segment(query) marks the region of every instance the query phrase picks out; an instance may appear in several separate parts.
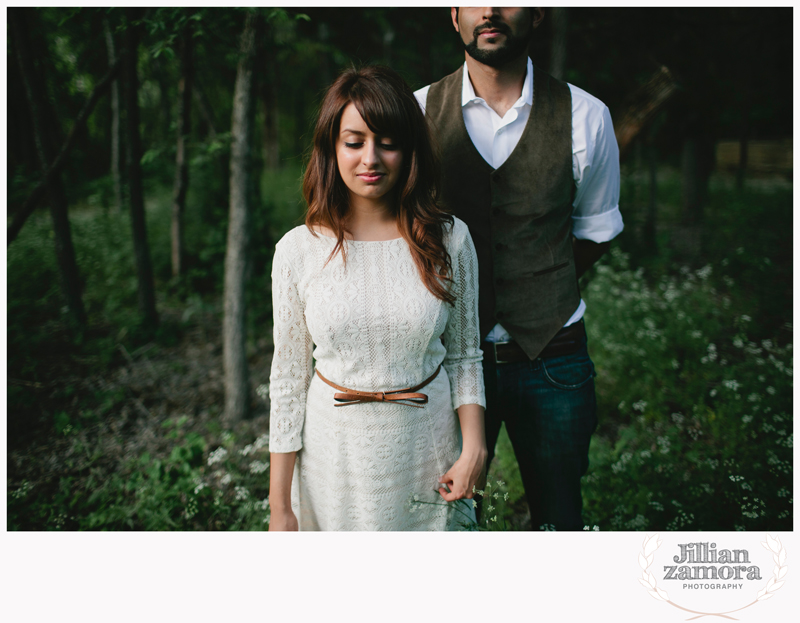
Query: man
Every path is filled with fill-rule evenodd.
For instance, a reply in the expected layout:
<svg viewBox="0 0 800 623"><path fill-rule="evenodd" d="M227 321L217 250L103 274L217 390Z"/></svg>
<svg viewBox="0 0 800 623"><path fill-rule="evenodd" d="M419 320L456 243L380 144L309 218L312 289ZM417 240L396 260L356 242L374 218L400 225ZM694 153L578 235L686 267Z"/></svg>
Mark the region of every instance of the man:
<svg viewBox="0 0 800 623"><path fill-rule="evenodd" d="M597 422L592 363L587 353L583 314L586 307L579 294L578 279L607 249L610 241L624 228L619 210L619 156L610 115L605 104L578 88L556 80L531 64L526 54L530 38L545 16L540 8L451 8L452 23L465 45L465 65L451 75L414 93L430 121L442 150L442 199L449 210L467 223L476 246L480 268L480 319L487 401L486 420L487 446L491 462L501 424L504 420L520 467L534 529L578 530L582 528L580 478L587 471L589 442Z"/></svg>

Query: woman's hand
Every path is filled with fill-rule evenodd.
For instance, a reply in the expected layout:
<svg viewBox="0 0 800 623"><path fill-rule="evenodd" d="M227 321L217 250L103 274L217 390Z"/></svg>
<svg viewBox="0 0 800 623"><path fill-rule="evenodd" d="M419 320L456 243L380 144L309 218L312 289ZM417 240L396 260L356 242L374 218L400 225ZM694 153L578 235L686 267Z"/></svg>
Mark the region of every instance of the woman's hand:
<svg viewBox="0 0 800 623"><path fill-rule="evenodd" d="M438 490L443 499L449 502L464 498L473 499L473 487L481 488L485 482L486 460L488 455L485 438L484 421L484 408L476 404L464 404L457 409L462 436L462 451L460 457L454 464L439 480L442 485Z"/></svg>
<svg viewBox="0 0 800 623"><path fill-rule="evenodd" d="M291 509L289 508L283 511L278 511L272 510L269 525L269 531L298 531L298 523L296 517Z"/></svg>
<svg viewBox="0 0 800 623"><path fill-rule="evenodd" d="M474 495L473 488L480 487L485 477L485 464L488 453L484 444L473 449L465 448L459 458L450 469L438 480L442 485L438 491L444 500L449 502L464 498L472 499ZM450 491L445 490L444 484Z"/></svg>

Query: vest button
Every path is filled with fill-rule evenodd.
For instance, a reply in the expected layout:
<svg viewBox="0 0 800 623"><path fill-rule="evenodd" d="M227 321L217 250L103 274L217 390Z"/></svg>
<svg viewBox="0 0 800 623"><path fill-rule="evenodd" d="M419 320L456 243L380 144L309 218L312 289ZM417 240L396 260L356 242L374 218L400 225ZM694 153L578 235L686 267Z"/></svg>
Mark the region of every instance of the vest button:
<svg viewBox="0 0 800 623"><path fill-rule="evenodd" d="M500 251L504 249L506 247L501 243L496 243L495 246L495 250Z"/></svg>
<svg viewBox="0 0 800 623"><path fill-rule="evenodd" d="M495 315L498 320L500 320L504 318L505 317L505 313L503 312L497 312Z"/></svg>
<svg viewBox="0 0 800 623"><path fill-rule="evenodd" d="M503 285L505 282L506 281L502 278L497 278L496 280L496 284L499 285Z"/></svg>

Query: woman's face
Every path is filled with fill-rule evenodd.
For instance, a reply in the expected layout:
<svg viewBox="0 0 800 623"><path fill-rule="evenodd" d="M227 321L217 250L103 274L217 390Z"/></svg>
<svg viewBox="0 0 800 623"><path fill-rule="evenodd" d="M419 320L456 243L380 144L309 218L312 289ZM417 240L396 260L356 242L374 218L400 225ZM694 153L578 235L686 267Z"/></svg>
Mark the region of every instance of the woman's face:
<svg viewBox="0 0 800 623"><path fill-rule="evenodd" d="M390 198L390 192L396 184L402 170L403 154L394 137L378 136L371 131L354 105L350 103L343 111L340 124L340 131L336 143L336 153L339 172L350 193L351 203L359 198L374 203L384 204Z"/></svg>

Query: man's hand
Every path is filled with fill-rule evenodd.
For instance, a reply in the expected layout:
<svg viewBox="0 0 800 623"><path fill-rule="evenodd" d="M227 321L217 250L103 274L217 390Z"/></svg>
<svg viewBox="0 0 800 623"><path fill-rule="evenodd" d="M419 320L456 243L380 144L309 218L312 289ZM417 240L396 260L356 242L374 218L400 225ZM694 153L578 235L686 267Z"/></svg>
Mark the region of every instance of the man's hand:
<svg viewBox="0 0 800 623"><path fill-rule="evenodd" d="M578 239L572 236L572 245L575 261L577 277L580 278L601 256L607 252L610 247L610 242L596 243L590 240L582 239Z"/></svg>

